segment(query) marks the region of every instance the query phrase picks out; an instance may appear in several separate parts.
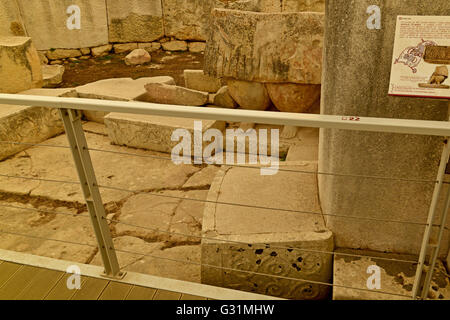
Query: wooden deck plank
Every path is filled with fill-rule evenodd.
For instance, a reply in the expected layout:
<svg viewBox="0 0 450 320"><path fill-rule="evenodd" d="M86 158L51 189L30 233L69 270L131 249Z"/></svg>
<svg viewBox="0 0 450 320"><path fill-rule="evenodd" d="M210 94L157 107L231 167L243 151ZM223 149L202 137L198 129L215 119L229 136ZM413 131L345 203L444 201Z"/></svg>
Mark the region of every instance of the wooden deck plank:
<svg viewBox="0 0 450 320"><path fill-rule="evenodd" d="M44 269L39 268L30 266L23 266L11 277L7 281L0 290L0 300L11 300L16 298L24 289L28 287L30 283L35 277L39 276Z"/></svg>
<svg viewBox="0 0 450 320"><path fill-rule="evenodd" d="M180 299L182 294L180 293L163 290L157 290L157 291L154 297L153 296L153 300L178 300Z"/></svg>
<svg viewBox="0 0 450 320"><path fill-rule="evenodd" d="M82 285L80 290L76 290L76 293L69 300L97 300L104 290L109 283L109 280L94 278L88 277L86 281Z"/></svg>
<svg viewBox="0 0 450 320"><path fill-rule="evenodd" d="M108 285L104 290L99 298L99 300L125 300L129 293L133 287L132 285L111 281Z"/></svg>
<svg viewBox="0 0 450 320"><path fill-rule="evenodd" d="M156 289L143 287L137 286L133 286L133 287L126 298L126 300L152 300L157 290Z"/></svg>
<svg viewBox="0 0 450 320"><path fill-rule="evenodd" d="M14 274L16 272L22 267L20 264L18 264L7 262L3 262L0 266L0 288L4 287L3 286Z"/></svg>
<svg viewBox="0 0 450 320"><path fill-rule="evenodd" d="M51 290L44 299L45 300L68 300L78 291L75 289L72 290L67 288L67 280L70 276L74 275L72 274L64 273L63 275L55 286ZM86 277L81 276L81 289L83 286L84 282L86 282Z"/></svg>
<svg viewBox="0 0 450 320"><path fill-rule="evenodd" d="M187 294L182 294L180 300L207 300L207 298L193 295Z"/></svg>
<svg viewBox="0 0 450 320"><path fill-rule="evenodd" d="M16 298L18 300L43 300L47 295L54 287L63 276L65 274L62 272L46 269L42 269L42 271L30 282L29 286L22 291Z"/></svg>

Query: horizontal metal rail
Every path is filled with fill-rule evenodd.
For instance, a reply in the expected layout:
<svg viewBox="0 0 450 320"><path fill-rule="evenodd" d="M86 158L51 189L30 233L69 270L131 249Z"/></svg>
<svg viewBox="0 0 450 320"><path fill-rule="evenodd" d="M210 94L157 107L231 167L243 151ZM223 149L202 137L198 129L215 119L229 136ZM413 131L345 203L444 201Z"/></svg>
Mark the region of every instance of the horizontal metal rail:
<svg viewBox="0 0 450 320"><path fill-rule="evenodd" d="M446 121L429 121L362 117L326 115L306 114L275 112L231 109L193 107L189 106L167 105L132 101L128 102L104 100L24 95L10 94L0 94L0 104L20 105L93 111L113 112L173 117L242 122L248 122L265 124L299 126L305 127L326 128L378 132L441 136L450 136L450 123Z"/></svg>

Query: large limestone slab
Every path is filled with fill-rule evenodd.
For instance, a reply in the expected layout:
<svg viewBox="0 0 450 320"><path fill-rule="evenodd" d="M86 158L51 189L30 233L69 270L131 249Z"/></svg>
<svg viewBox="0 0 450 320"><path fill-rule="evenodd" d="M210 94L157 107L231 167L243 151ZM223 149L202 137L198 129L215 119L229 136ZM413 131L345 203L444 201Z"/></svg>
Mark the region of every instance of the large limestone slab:
<svg viewBox="0 0 450 320"><path fill-rule="evenodd" d="M420 0L378 1L383 14L382 30L370 30L365 26L369 15L360 14L374 3L368 0L354 1L350 7L345 0L328 1L326 25L326 47L324 61L324 79L321 104L322 114L448 121L448 102L428 99L391 97L387 95L390 77L396 19L399 14L422 15L439 15L450 10L450 2L444 0L434 1L432 6L425 6ZM420 136L325 129L321 132L319 155L319 172L429 180L435 180L443 145L441 137ZM319 181L322 208L326 214L407 221L425 223L434 187L434 183L423 183L337 176L321 175ZM380 221L373 221L326 216L327 226L336 234L336 245L340 247L369 249L379 251L417 254L420 249L424 226ZM449 232L445 230L441 255L447 254Z"/></svg>
<svg viewBox="0 0 450 320"><path fill-rule="evenodd" d="M33 40L38 50L47 50L51 48L81 48L97 46L108 43L108 26L106 4L105 0L80 0L74 1L34 0L17 0L24 20L26 29ZM80 7L81 23L80 29L69 30L67 27L67 19L71 16L65 13L69 6L74 4Z"/></svg>
<svg viewBox="0 0 450 320"><path fill-rule="evenodd" d="M333 300L409 300L412 296L412 291L417 265L413 263L384 260L381 259L397 259L413 261L417 261L417 256L394 254L388 254L371 251L367 251L343 249L338 249L334 258L333 284L336 285L333 289ZM436 266L428 299L446 300L450 300L450 282L446 274L446 271L442 261L438 260ZM375 266L380 268L380 289L368 289L367 284L368 278L374 274L372 270L369 274L367 269L371 266ZM344 254L355 254L375 257L374 258L358 257L349 256ZM341 286L352 287L355 289L345 288Z"/></svg>
<svg viewBox="0 0 450 320"><path fill-rule="evenodd" d="M139 1L141 0L107 0L107 5L109 29L109 42L119 42L123 43L130 42L148 42L156 40L164 36L164 29L162 5L161 0Z"/></svg>
<svg viewBox="0 0 450 320"><path fill-rule="evenodd" d="M34 45L29 37L0 37L0 92L7 93L15 93L33 88L42 87L43 81L39 55Z"/></svg>
<svg viewBox="0 0 450 320"><path fill-rule="evenodd" d="M149 83L144 86L147 91L145 98L147 102L176 105L201 106L207 104L208 100L208 93L196 90L188 89L184 87L172 85L163 84L159 83Z"/></svg>
<svg viewBox="0 0 450 320"><path fill-rule="evenodd" d="M65 69L65 67L61 65L42 65L43 81L43 87L48 88L52 88L58 86L63 80L63 76Z"/></svg>
<svg viewBox="0 0 450 320"><path fill-rule="evenodd" d="M221 9L215 9L212 14L211 31L205 54L205 73L211 76L219 78L223 77L249 81L268 82L283 82L321 84L323 35L324 31L324 14L315 12L279 13L262 13Z"/></svg>
<svg viewBox="0 0 450 320"><path fill-rule="evenodd" d="M310 280L330 283L332 270L332 255L310 251L333 251L333 234L325 228L319 205L315 173L317 166L311 163L292 163L283 167L291 170L312 171L312 174L281 171L272 176L261 176L259 168L238 168L224 169L216 175L208 195L208 200L214 202L206 204L203 220L203 235L211 239L202 239L202 263L222 267L266 274L269 276L252 274L231 270L223 270L207 266L202 266L202 283L294 299L323 299L329 294L329 287L306 282ZM301 279L297 281L270 277L270 275Z"/></svg>
<svg viewBox="0 0 450 320"><path fill-rule="evenodd" d="M8 105L0 105L0 140L5 141L24 143L39 143L64 131L64 129L57 109L53 109L41 107L35 107ZM74 90L70 89L61 89L57 90L49 89L33 89L19 93L24 95L59 96L68 95ZM0 153L0 160L4 159L30 147L29 145L9 144L1 144Z"/></svg>
<svg viewBox="0 0 450 320"><path fill-rule="evenodd" d="M0 36L26 36L26 32L24 27L22 18L18 7L16 1L0 1Z"/></svg>
<svg viewBox="0 0 450 320"><path fill-rule="evenodd" d="M189 131L192 137L194 132L194 119L144 115L123 114L117 113L111 113L105 117L105 123L109 137L114 144L157 151L162 152L171 153L173 148L180 142L171 140L172 133L178 129L185 129ZM226 122L213 120L202 120L202 133L211 128L218 129L223 132ZM192 141L192 146L195 144Z"/></svg>

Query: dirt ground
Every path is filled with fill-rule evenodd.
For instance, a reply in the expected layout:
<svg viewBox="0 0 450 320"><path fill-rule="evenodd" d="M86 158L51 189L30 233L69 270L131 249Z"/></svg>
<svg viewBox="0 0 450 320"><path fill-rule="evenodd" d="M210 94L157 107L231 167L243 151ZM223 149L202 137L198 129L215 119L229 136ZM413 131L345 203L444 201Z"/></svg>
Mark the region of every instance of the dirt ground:
<svg viewBox="0 0 450 320"><path fill-rule="evenodd" d="M172 76L178 85L184 85L184 80L183 71L186 69L193 69L198 70L203 68L204 55L200 53L180 52L166 52L161 50L151 54L152 60L150 64L135 66L127 66L122 59L128 54L110 54L106 56L84 60L78 60L64 65L66 69L63 77L63 81L59 88L69 88L78 86L104 79L130 77L134 79L143 77L164 76Z"/></svg>

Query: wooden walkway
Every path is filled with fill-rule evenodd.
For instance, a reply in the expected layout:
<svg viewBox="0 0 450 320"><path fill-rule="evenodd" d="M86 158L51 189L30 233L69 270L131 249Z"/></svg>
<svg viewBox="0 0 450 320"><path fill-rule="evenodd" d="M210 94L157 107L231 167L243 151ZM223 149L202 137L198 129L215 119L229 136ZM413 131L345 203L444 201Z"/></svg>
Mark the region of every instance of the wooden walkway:
<svg viewBox="0 0 450 320"><path fill-rule="evenodd" d="M164 290L156 289L116 282L112 280L81 276L81 286L80 290L69 290L66 285L68 277L72 275L64 272L15 263L8 262L0 260L0 300L207 300L206 298Z"/></svg>

